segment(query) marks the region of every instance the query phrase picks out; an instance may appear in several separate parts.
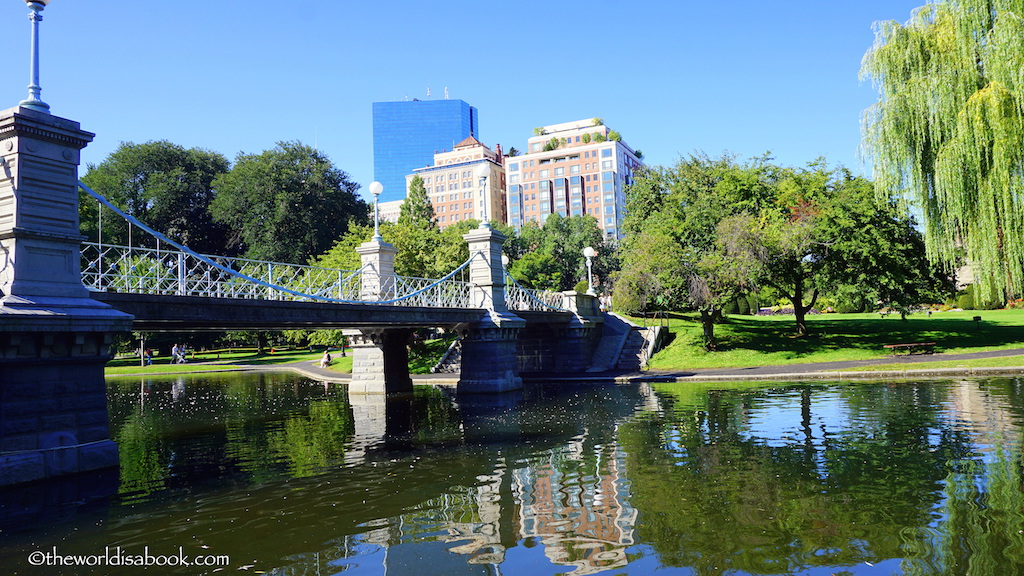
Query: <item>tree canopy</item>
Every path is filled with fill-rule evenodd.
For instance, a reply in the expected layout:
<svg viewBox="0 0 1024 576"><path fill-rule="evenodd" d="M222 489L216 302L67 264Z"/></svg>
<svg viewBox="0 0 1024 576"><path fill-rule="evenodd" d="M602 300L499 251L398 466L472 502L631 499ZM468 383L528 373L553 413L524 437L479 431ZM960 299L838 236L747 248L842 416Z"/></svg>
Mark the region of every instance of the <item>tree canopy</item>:
<svg viewBox="0 0 1024 576"><path fill-rule="evenodd" d="M967 262L974 266L976 279L984 291L1000 290L1017 295L1024 289L1024 205L1019 201L1024 181L1024 41L1024 0L941 0L916 9L906 24L889 21L876 24L876 40L863 59L861 75L872 79L879 91L879 101L864 114L864 147L882 194L901 193L922 214L928 255L955 268L965 251Z"/></svg>
<svg viewBox="0 0 1024 576"><path fill-rule="evenodd" d="M223 254L227 231L226 227L214 221L208 209L214 195L213 180L228 171L228 160L218 153L196 148L187 149L167 141L152 141L141 144L123 143L99 165L90 165L81 180L125 212L137 218L148 226L199 252ZM94 200L84 197L80 203L82 232L95 241L99 237L97 208ZM119 218L108 218L103 221L103 241L107 243L128 244L127 223Z"/></svg>
<svg viewBox="0 0 1024 576"><path fill-rule="evenodd" d="M368 206L356 194L360 186L350 181L347 174L333 165L326 155L315 149L297 142L280 142L275 148L257 155L240 153L232 170L215 180L217 194L211 206L213 217L229 226L232 232L231 242L243 249L247 257L261 259L297 263L324 252L355 223L366 222Z"/></svg>
<svg viewBox="0 0 1024 576"><path fill-rule="evenodd" d="M616 307L627 312L639 312L656 307L675 309L689 307L700 312L707 347L715 347L713 324L730 301L770 285L793 304L798 336L808 334L805 317L823 290L834 293L851 284L870 301L905 307L933 294L938 280L924 257L922 242L912 223L893 203L877 197L871 183L844 170L831 168L821 159L799 169L776 166L763 157L743 164L728 156L713 159L703 155L694 155L669 168L649 168L640 174L628 192L627 216L623 226L627 233L621 250L622 268L616 279Z"/></svg>
<svg viewBox="0 0 1024 576"><path fill-rule="evenodd" d="M404 224L411 224L426 228L437 228L434 209L425 188L424 181L419 175L414 175L410 182L408 193L400 208L398 222Z"/></svg>

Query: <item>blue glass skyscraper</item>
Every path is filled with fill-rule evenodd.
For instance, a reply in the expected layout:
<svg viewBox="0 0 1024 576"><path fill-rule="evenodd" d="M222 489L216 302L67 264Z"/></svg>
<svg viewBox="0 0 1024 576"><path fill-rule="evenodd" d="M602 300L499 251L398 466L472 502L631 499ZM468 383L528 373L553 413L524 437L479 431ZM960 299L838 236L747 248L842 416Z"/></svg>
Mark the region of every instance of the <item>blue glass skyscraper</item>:
<svg viewBox="0 0 1024 576"><path fill-rule="evenodd" d="M433 165L433 153L452 149L454 145L470 136L479 138L478 115L476 108L461 100L420 100L373 103L373 125L374 179L382 183L384 187L380 200L385 201L404 199L406 194L406 175L412 173L413 169Z"/></svg>

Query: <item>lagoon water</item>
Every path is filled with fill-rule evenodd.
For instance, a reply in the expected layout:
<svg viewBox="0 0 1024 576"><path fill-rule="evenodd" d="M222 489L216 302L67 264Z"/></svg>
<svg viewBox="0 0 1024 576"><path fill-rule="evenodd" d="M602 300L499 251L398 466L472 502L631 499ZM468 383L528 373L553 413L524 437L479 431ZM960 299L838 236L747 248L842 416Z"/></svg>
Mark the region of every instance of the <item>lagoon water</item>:
<svg viewBox="0 0 1024 576"><path fill-rule="evenodd" d="M121 470L56 484L25 487L0 493L0 567L12 574L518 575L522 574L809 575L1024 575L1024 381L1016 379L774 384L543 384L503 397L459 397L436 388L418 387L413 397L386 402L374 397L348 397L345 389L284 372L119 379L109 381L110 429L121 451ZM228 563L222 566L31 566L55 553L73 561L110 562L111 554L169 564L181 557Z"/></svg>

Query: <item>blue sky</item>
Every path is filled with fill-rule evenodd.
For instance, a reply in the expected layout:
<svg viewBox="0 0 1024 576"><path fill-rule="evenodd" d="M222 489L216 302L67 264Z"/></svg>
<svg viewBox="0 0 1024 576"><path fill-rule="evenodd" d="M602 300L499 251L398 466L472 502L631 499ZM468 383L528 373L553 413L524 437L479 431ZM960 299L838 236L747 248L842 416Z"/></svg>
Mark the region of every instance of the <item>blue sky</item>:
<svg viewBox="0 0 1024 576"><path fill-rule="evenodd" d="M461 98L479 109L482 142L523 149L534 127L598 116L644 154L647 164L668 164L696 150L716 155L726 151L748 158L769 151L780 164L803 165L819 156L865 174L858 156L861 112L876 100L877 91L857 77L861 60L874 38L872 23L881 20L905 21L924 0L665 1L636 3L574 0L505 2L322 1L300 3L262 0L103 2L96 0L52 0L41 25L41 96L54 114L78 121L97 138L83 153L83 164L100 162L123 141L136 142L165 139L184 146L215 150L233 160L238 152L259 153L286 139L316 145L365 189L373 177L371 102L433 97ZM0 83L1 108L17 105L27 95L29 34L28 9L21 2L0 4L0 19L7 71Z"/></svg>

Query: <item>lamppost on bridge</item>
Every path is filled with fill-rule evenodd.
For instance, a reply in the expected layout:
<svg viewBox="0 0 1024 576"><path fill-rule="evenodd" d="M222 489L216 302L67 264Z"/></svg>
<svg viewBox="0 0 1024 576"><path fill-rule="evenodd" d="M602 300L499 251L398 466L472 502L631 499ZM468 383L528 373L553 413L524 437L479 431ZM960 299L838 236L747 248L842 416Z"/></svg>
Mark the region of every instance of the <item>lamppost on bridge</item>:
<svg viewBox="0 0 1024 576"><path fill-rule="evenodd" d="M487 206L488 202L486 197L487 181L491 171L488 161L485 159L481 164L476 167L475 172L477 177L479 178L481 191L480 197L483 204L482 217L479 227L488 229L491 228L487 215Z"/></svg>
<svg viewBox="0 0 1024 576"><path fill-rule="evenodd" d="M596 294L594 290L592 276L592 259L597 255L597 251L591 246L584 247L583 254L586 259L588 274L588 288L586 294L594 297Z"/></svg>
<svg viewBox="0 0 1024 576"><path fill-rule="evenodd" d="M383 190L383 186L379 181L374 181L369 186L369 190L374 197L374 235L372 238L373 241L381 242L383 239L379 231L379 197Z"/></svg>
<svg viewBox="0 0 1024 576"><path fill-rule="evenodd" d="M28 98L19 104L24 107L41 112L49 113L49 106L40 99L39 70L39 40L38 36L39 24L42 19L41 12L51 0L25 0L31 11L29 17L31 24L30 76L30 82L28 86Z"/></svg>

